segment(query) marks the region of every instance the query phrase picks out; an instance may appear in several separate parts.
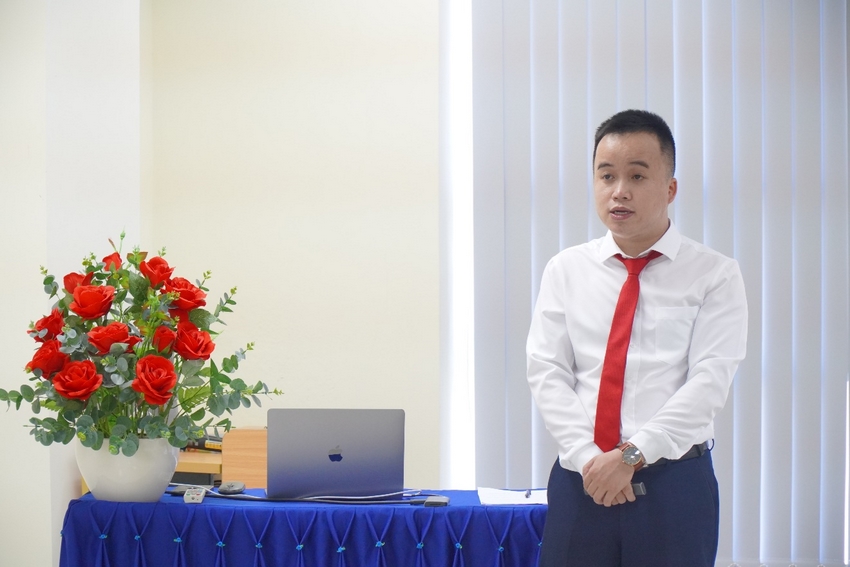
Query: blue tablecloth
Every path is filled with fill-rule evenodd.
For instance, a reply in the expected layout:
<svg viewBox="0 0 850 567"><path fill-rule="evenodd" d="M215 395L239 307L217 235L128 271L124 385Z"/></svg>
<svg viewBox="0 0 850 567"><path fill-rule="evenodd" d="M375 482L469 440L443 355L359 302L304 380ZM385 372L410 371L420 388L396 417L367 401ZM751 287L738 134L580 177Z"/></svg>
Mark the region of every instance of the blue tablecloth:
<svg viewBox="0 0 850 567"><path fill-rule="evenodd" d="M70 503L63 525L60 567L327 567L331 566L422 567L531 567L537 563L546 510L546 506L481 506L474 491L439 491L452 499L448 507L427 507L404 504L339 505L331 504L252 502L207 498L200 504L185 504L181 497L165 495L158 503L117 503L95 500L90 494Z"/></svg>

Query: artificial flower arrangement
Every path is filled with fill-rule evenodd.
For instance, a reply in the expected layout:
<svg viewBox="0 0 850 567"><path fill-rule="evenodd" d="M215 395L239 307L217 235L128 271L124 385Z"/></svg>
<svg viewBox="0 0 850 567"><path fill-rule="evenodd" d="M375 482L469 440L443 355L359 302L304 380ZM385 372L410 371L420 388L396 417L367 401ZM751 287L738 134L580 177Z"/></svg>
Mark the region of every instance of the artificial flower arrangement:
<svg viewBox="0 0 850 567"><path fill-rule="evenodd" d="M32 434L41 444L69 443L76 435L84 446L99 450L107 441L110 453L131 456L137 451L140 438L165 438L173 447L184 447L193 439L201 438L208 427L230 428L229 414L241 406L261 405L257 394L280 394L261 381L252 386L232 375L254 343L215 364L211 357L215 347L213 325L221 322L220 315L231 312L236 288L224 294L212 312L205 308L208 289L204 285L211 274L207 272L194 284L181 277L173 277L174 268L164 259L165 249L152 257L136 248L124 258L110 239L114 252L98 262L93 254L83 260L84 272L66 274L61 290L55 278L42 268L44 291L57 300L50 314L31 324L28 333L39 346L25 370L33 377L17 391L0 390L0 400L19 409L25 401L36 415L44 409L56 412L56 417L31 417Z"/></svg>

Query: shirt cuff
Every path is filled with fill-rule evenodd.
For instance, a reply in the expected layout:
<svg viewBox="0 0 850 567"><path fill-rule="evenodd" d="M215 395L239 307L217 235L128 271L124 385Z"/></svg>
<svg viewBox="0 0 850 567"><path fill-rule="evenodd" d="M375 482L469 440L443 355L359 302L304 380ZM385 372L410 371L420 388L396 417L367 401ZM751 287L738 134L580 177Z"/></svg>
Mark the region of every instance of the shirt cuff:
<svg viewBox="0 0 850 567"><path fill-rule="evenodd" d="M561 462L561 466L564 468L573 470L581 474L585 465L594 457L602 454L602 452L595 443L591 442L573 453L569 461L565 461L562 457Z"/></svg>

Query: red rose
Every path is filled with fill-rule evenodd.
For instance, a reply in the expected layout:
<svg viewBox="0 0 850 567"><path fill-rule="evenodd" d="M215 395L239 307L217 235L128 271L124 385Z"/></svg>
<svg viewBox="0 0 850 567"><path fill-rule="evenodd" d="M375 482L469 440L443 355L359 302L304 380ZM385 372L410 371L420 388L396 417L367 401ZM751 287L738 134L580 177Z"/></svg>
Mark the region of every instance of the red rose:
<svg viewBox="0 0 850 567"><path fill-rule="evenodd" d="M166 282L171 278L174 268L169 267L168 263L161 257L155 257L148 261L142 261L139 266L140 272L146 276L150 282L151 286L155 288L161 284Z"/></svg>
<svg viewBox="0 0 850 567"><path fill-rule="evenodd" d="M142 357L136 364L136 376L131 387L136 391L143 394L146 402L151 405L164 405L172 396L172 390L175 386L178 378L173 365L168 359L153 354Z"/></svg>
<svg viewBox="0 0 850 567"><path fill-rule="evenodd" d="M105 264L103 269L106 271L119 270L122 264L122 260L120 254L117 252L115 252L103 258L102 261Z"/></svg>
<svg viewBox="0 0 850 567"><path fill-rule="evenodd" d="M133 345L139 342L138 337L130 337L129 332L129 328L126 324L118 322L112 322L105 326L96 327L87 333L89 343L97 349L99 355L104 355L108 353L112 345L116 343L128 343L128 352Z"/></svg>
<svg viewBox="0 0 850 567"><path fill-rule="evenodd" d="M179 309L169 309L169 315L172 320L175 324L179 324L179 322L190 322L189 313L188 311Z"/></svg>
<svg viewBox="0 0 850 567"><path fill-rule="evenodd" d="M154 333L152 340L154 347L160 352L165 352L170 350L176 338L177 334L170 328L164 325L160 325Z"/></svg>
<svg viewBox="0 0 850 567"><path fill-rule="evenodd" d="M187 360L208 360L215 347L208 332L199 330L196 326L190 323L179 323L176 338L173 348L176 353Z"/></svg>
<svg viewBox="0 0 850 567"><path fill-rule="evenodd" d="M27 364L26 369L29 373L37 369L41 371L43 378L48 379L56 372L60 370L70 361L70 356L59 351L61 344L59 341L54 339L45 341L34 355L32 360Z"/></svg>
<svg viewBox="0 0 850 567"><path fill-rule="evenodd" d="M68 399L75 399L85 401L99 388L102 383L102 375L98 374L94 363L88 359L81 361L70 361L53 377L53 384L56 392Z"/></svg>
<svg viewBox="0 0 850 567"><path fill-rule="evenodd" d="M115 292L115 288L111 286L78 285L74 290L73 294L74 300L69 306L70 310L85 319L96 319L106 314L111 307Z"/></svg>
<svg viewBox="0 0 850 567"><path fill-rule="evenodd" d="M37 333L39 333L46 328L47 332L43 337L35 336L34 339L38 342L44 342L48 340L55 339L62 331L64 324L64 320L60 310L58 308L54 308L51 313L51 314L40 319L34 324L34 328Z"/></svg>
<svg viewBox="0 0 850 567"><path fill-rule="evenodd" d="M73 293L75 288L80 285L90 285L94 274L90 273L84 275L82 274L72 272L63 277L64 287L68 293Z"/></svg>
<svg viewBox="0 0 850 567"><path fill-rule="evenodd" d="M205 298L207 294L184 278L177 277L171 279L165 283L164 292L169 293L178 293L180 296L171 303L171 308L188 311L206 305Z"/></svg>

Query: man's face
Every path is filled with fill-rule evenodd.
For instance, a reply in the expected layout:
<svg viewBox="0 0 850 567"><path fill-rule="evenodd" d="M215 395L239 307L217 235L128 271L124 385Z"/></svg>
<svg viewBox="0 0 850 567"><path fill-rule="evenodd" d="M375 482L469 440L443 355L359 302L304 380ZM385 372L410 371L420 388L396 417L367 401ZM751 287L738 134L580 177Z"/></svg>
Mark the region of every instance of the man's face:
<svg viewBox="0 0 850 567"><path fill-rule="evenodd" d="M594 164L594 190L597 213L602 221L611 232L617 245L628 255L634 256L651 247L666 231L669 225L667 207L674 199L677 189L676 179L670 176L670 162L662 153L659 141L654 134L643 132L622 134L611 134L604 136L597 146Z"/></svg>

